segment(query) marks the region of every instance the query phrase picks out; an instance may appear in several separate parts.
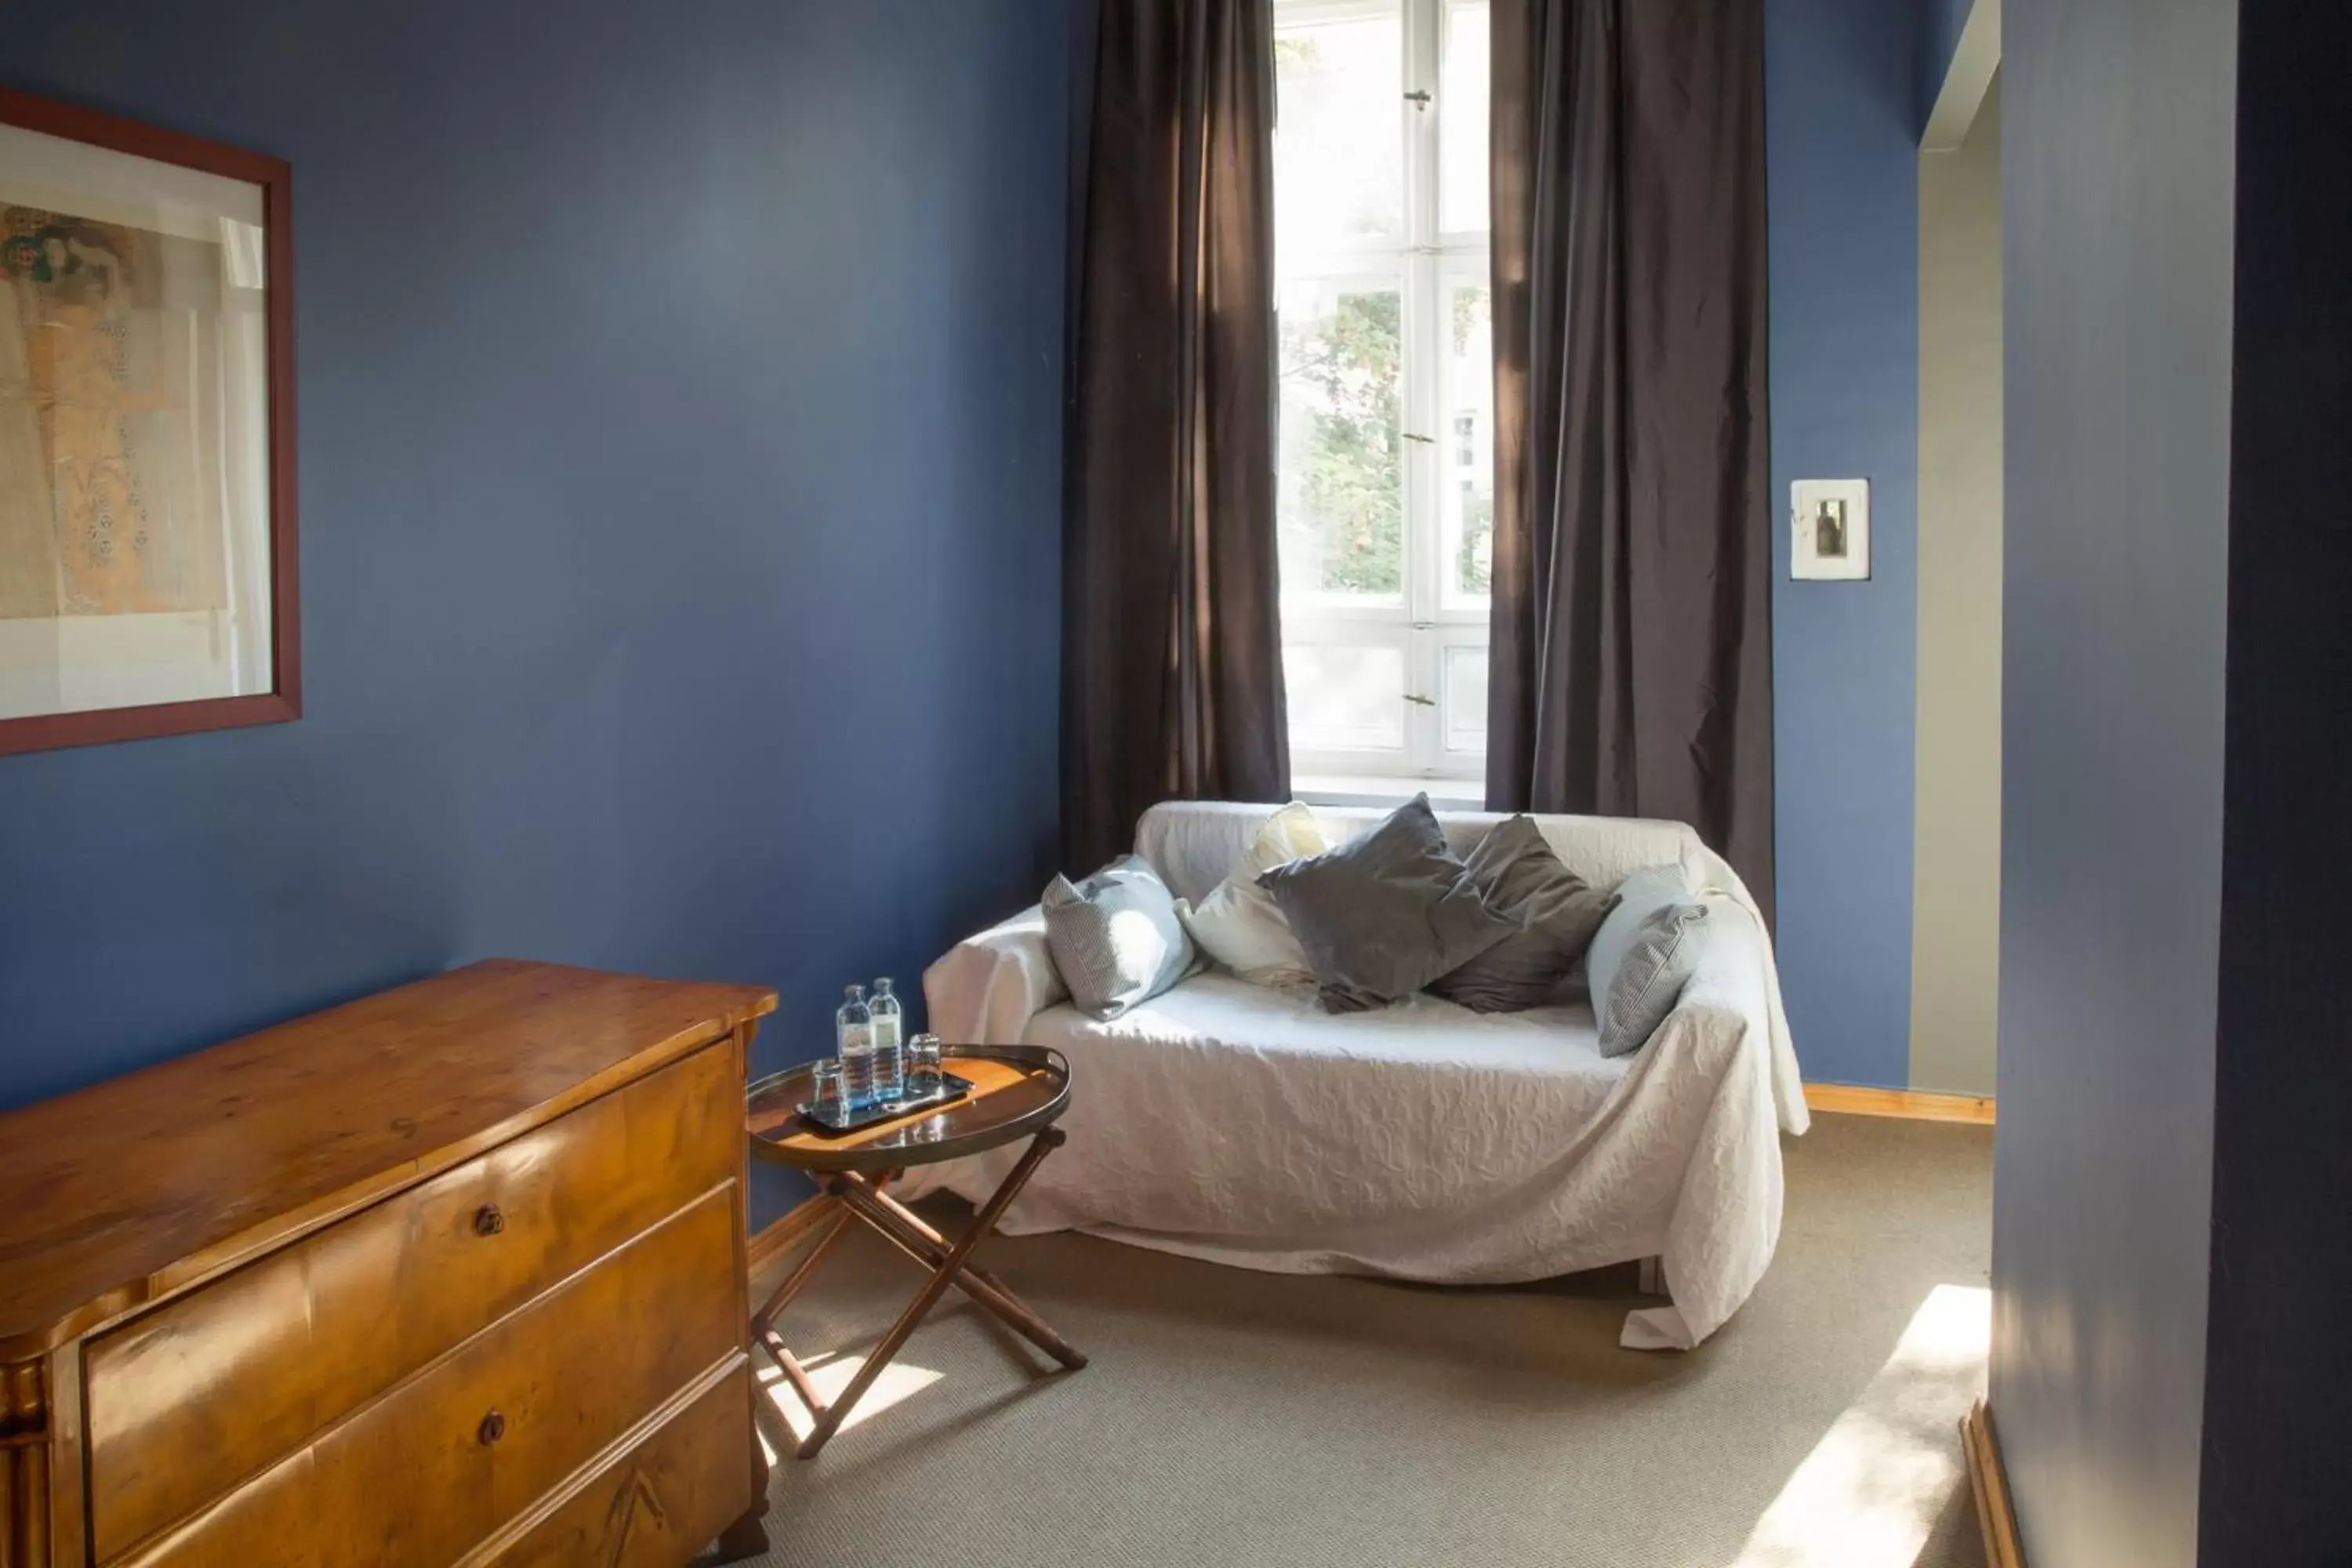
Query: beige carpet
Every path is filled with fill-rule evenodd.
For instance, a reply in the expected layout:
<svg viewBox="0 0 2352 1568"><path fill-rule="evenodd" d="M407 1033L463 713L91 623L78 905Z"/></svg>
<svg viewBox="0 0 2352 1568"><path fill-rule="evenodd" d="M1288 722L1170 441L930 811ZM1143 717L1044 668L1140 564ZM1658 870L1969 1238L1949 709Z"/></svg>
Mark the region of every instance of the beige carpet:
<svg viewBox="0 0 2352 1568"><path fill-rule="evenodd" d="M1355 1279L1256 1275L1069 1235L991 1242L981 1256L1093 1359L1077 1373L1038 1375L1043 1360L954 1295L925 1326L846 1429L814 1461L777 1463L769 1563L801 1565L1323 1565L1535 1564L1740 1568L1936 1568L1982 1563L1954 1424L1980 1383L1990 1177L1990 1130L1831 1116L1788 1146L1789 1212L1774 1268L1743 1313L1699 1352L1667 1356L1620 1351L1614 1342L1634 1289L1630 1268L1512 1289L1442 1289ZM918 1283L914 1267L875 1239L843 1247L783 1327L823 1380L842 1380ZM776 1438L789 1437L779 1407L762 1410Z"/></svg>

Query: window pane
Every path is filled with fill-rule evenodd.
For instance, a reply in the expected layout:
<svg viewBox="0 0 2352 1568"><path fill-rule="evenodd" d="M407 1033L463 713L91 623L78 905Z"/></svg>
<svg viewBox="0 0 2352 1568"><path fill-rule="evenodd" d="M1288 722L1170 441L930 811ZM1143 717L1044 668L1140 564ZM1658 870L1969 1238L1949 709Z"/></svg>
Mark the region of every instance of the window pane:
<svg viewBox="0 0 2352 1568"><path fill-rule="evenodd" d="M1401 295L1395 286L1285 281L1279 294L1281 359L1278 504L1280 564L1285 593L1293 597L1335 595L1399 598L1403 591L1403 468L1400 430Z"/></svg>
<svg viewBox="0 0 2352 1568"><path fill-rule="evenodd" d="M1318 643L1286 645L1284 658L1291 741L1295 749L1341 751L1402 748L1405 739L1405 658L1403 649L1394 644L1365 646Z"/></svg>
<svg viewBox="0 0 2352 1568"><path fill-rule="evenodd" d="M1485 284L1454 283L1446 291L1444 410L1446 416L1441 487L1444 597L1451 604L1483 603L1489 592L1493 550L1494 482L1494 388L1490 290Z"/></svg>
<svg viewBox="0 0 2352 1568"><path fill-rule="evenodd" d="M1486 232L1490 227L1489 164L1490 45L1488 0L1447 0L1440 83L1439 226L1446 233Z"/></svg>
<svg viewBox="0 0 2352 1568"><path fill-rule="evenodd" d="M1452 645L1443 650L1444 669L1443 689L1444 745L1448 751L1483 756L1487 728L1488 649L1483 643L1475 646Z"/></svg>
<svg viewBox="0 0 2352 1568"><path fill-rule="evenodd" d="M1275 155L1277 255L1297 258L1355 240L1398 237L1403 230L1402 23L1399 0L1373 0L1345 19L1285 20L1278 6L1275 44L1278 110Z"/></svg>

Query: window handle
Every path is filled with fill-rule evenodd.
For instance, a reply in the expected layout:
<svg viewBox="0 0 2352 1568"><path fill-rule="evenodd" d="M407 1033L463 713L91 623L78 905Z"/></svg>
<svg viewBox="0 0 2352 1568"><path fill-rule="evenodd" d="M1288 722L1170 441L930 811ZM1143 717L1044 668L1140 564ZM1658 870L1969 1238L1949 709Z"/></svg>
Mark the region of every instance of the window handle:
<svg viewBox="0 0 2352 1568"><path fill-rule="evenodd" d="M1426 707L1437 707L1436 700L1428 697L1415 694L1406 693L1403 698L1407 702Z"/></svg>
<svg viewBox="0 0 2352 1568"><path fill-rule="evenodd" d="M1400 432L1401 438L1407 441L1431 445L1435 445L1435 438L1429 436L1409 432Z"/></svg>
<svg viewBox="0 0 2352 1568"><path fill-rule="evenodd" d="M1432 101L1432 94L1426 90L1407 91L1403 96L1405 100L1423 109L1427 108Z"/></svg>

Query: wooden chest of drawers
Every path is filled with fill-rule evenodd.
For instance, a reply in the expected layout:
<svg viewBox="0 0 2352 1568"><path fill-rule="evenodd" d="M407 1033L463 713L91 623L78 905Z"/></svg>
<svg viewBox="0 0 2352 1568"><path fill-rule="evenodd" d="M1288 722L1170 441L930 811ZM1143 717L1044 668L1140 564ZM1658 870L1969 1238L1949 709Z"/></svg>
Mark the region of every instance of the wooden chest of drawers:
<svg viewBox="0 0 2352 1568"><path fill-rule="evenodd" d="M761 1550L765 1466L753 1428L744 1265L742 1082L751 1032L776 999L761 988L677 984L498 960L384 994L0 1118L0 1568L299 1564L305 1568L544 1563L679 1564L723 1532L731 1549Z"/></svg>

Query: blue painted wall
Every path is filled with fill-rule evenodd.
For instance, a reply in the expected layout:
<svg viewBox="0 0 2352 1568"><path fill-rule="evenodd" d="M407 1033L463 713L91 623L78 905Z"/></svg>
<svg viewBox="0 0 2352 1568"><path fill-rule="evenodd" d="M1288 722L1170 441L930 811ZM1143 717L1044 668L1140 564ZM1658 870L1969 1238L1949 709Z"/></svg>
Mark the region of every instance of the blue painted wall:
<svg viewBox="0 0 2352 1568"><path fill-rule="evenodd" d="M289 156L298 179L308 720L285 728L0 760L0 1105L53 1093L338 999L494 952L777 984L787 1006L762 1055L805 1055L842 980L887 968L908 980L952 934L1031 895L1048 869L1055 809L1060 359L1070 71L1067 6L1044 0L596 4L550 14L523 5L284 7L246 0L194 15L152 0L102 0L14 18L0 78ZM1916 445L1916 8L1872 0L1768 0L1775 499L1800 474L1873 479L1877 578L1864 585L1790 584L1776 528L1781 943L1789 1001L1809 1075L1899 1085L1907 1072Z"/></svg>
<svg viewBox="0 0 2352 1568"><path fill-rule="evenodd" d="M2251 286L2235 264L2238 0L2016 0L2004 14L2005 471L2002 892L1990 1393L2030 1563L2105 1568L2341 1563L2341 1551L2197 1552L2210 1284L2231 1265L2229 1216L2214 1211L2217 1006L2225 924L2224 805L2235 806L2239 703L2241 628L2232 622L2232 289ZM2239 1322L2243 1340L2309 1375L2328 1355L2290 1328L2341 1310L2315 1238L2341 1229L2342 1200L2301 1146L2289 1142L2305 1201L2284 1289L2318 1289L2325 1304ZM2263 868L2273 900L2335 885L2325 835L2342 835L2339 795L2317 834ZM2296 1437L2265 1405L2258 1447L2237 1457L2271 1484L2294 1485ZM2341 687L2315 731L2307 693L2283 690L2260 709L2271 722L2291 714L2316 753L2340 731ZM2336 1112L2312 1118L2339 1145L2342 1099L2324 1074L2266 1087ZM2344 1448L2338 1405L2311 1462L2340 1494ZM2256 671L2294 686L2325 670L2267 664L2294 639L2263 635ZM2297 783L2250 791L2255 803L2312 824ZM2305 444L2342 412L2324 400L2276 435ZM2341 582L2339 548L2297 553L2323 584ZM2305 537L2315 495L2271 490ZM2308 939L2274 937L2271 958L2312 952ZM2278 1047L2258 1032L2238 1041L2254 1061ZM2300 401L2307 385L2291 377L2273 385Z"/></svg>
<svg viewBox="0 0 2352 1568"><path fill-rule="evenodd" d="M1921 13L1915 5L1879 0L1768 0L1767 64L1775 558L1774 616L1779 952L1792 1030L1808 1079L1898 1087L1908 1083L1916 625L1917 290L1917 142L1913 99ZM1790 582L1786 498L1796 478L1856 478L1871 480L1874 576L1867 584Z"/></svg>
<svg viewBox="0 0 2352 1568"><path fill-rule="evenodd" d="M908 985L952 936L1033 896L1046 875L1057 810L1059 466L1069 46L1062 0L477 0L463 5L90 0L12 11L0 70L6 82L287 156L296 172L306 720L291 726L0 759L0 1106L56 1093L338 1000L494 952L776 985L784 1000L761 1053L770 1065L816 1054L841 983L887 970Z"/></svg>

